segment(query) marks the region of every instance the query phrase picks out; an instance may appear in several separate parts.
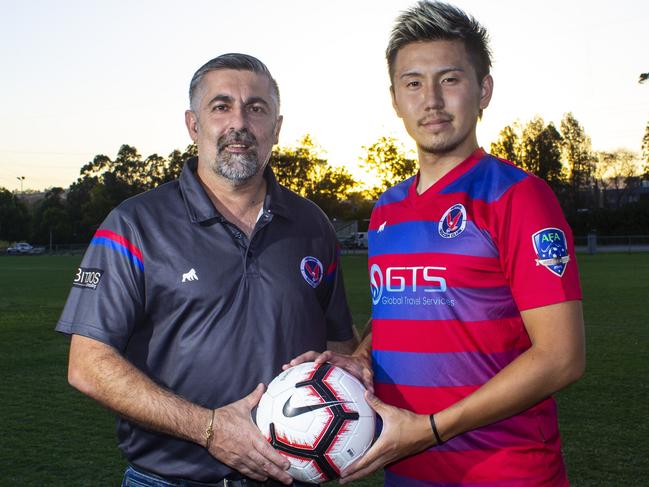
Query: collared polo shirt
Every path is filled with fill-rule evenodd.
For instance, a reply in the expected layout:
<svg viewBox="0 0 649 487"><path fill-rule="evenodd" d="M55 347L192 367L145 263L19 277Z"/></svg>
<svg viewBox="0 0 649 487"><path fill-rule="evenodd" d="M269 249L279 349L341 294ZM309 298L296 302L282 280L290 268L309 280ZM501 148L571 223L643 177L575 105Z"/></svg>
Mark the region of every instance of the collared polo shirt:
<svg viewBox="0 0 649 487"><path fill-rule="evenodd" d="M353 337L351 317L345 296L336 237L330 222L316 205L279 185L270 168L266 169L267 192L262 211L250 239L216 210L196 175L197 160L188 160L179 179L127 200L112 211L95 234L78 271L56 331L81 335L109 344L155 382L194 403L214 409L245 397L261 382L268 384L280 371L283 363L308 350L325 350L327 340L344 341ZM230 473L231 469L215 459L200 445L146 430L120 417L117 426L120 448L131 463L159 475L214 483Z"/></svg>

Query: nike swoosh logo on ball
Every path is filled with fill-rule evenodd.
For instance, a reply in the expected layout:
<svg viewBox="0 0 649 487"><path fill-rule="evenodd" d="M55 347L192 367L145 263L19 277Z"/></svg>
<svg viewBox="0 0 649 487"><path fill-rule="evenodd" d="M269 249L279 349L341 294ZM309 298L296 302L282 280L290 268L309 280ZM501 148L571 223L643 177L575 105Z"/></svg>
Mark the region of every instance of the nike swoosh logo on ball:
<svg viewBox="0 0 649 487"><path fill-rule="evenodd" d="M318 404L294 407L289 404L292 396L287 399L284 405L282 411L285 417L295 417L311 411L314 411L320 409L342 404L349 402L350 401L332 401Z"/></svg>

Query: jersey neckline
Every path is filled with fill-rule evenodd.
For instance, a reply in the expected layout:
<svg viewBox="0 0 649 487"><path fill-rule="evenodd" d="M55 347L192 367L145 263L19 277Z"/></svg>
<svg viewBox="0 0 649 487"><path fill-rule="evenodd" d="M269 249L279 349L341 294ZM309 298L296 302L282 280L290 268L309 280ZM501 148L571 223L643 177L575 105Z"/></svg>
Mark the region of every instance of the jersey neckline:
<svg viewBox="0 0 649 487"><path fill-rule="evenodd" d="M426 200L432 195L436 195L442 190L450 184L466 173L472 168L486 155L486 151L480 146L464 160L454 167L443 176L425 191L419 195L416 190L421 172L417 173L408 189L408 199L415 203Z"/></svg>

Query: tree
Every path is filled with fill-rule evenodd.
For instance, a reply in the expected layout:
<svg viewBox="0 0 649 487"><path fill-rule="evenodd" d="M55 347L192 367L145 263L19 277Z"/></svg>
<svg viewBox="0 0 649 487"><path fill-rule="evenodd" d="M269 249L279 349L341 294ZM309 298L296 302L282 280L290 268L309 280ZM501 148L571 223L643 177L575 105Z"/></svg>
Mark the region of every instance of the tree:
<svg viewBox="0 0 649 487"><path fill-rule="evenodd" d="M523 129L521 140L521 152L523 167L548 182L551 187L556 190L562 186L563 182L561 155L561 149L562 137L551 122L547 126L542 118L537 116L526 125Z"/></svg>
<svg viewBox="0 0 649 487"><path fill-rule="evenodd" d="M561 136L552 123L546 125L543 119L538 116L522 126L517 122L502 129L496 142L491 144L491 154L513 162L528 171L542 178L550 185L562 204L565 204L566 183L561 158L561 146L562 140Z"/></svg>
<svg viewBox="0 0 649 487"><path fill-rule="evenodd" d="M17 196L5 188L0 187L0 240L12 241L25 240L29 238L30 220L30 215L28 210L24 203L19 200Z"/></svg>
<svg viewBox="0 0 649 487"><path fill-rule="evenodd" d="M497 141L491 144L490 149L490 153L495 156L509 161L514 163L519 164L521 159L521 141L519 135L521 131L520 124L516 121L514 124L505 126L500 132Z"/></svg>
<svg viewBox="0 0 649 487"><path fill-rule="evenodd" d="M562 119L560 129L563 140L562 147L563 156L568 166L570 190L574 211L583 208L587 201L583 194L587 192L591 186L591 181L594 170L594 162L595 158L592 152L590 138L586 135L584 130L572 113L566 113Z"/></svg>
<svg viewBox="0 0 649 487"><path fill-rule="evenodd" d="M356 182L352 176L345 168L339 167L335 168L327 164L326 166L316 166L314 173L314 182L311 187L311 193L305 195L315 203L331 218L343 216L344 210L341 206L341 202L347 199L348 195L356 184Z"/></svg>
<svg viewBox="0 0 649 487"><path fill-rule="evenodd" d="M333 168L324 157L324 152L313 140L310 135L306 134L295 147L278 147L273 151L270 162L279 183L297 193L315 202L330 217L339 217L343 211L340 204L347 196L356 183L350 173L345 168Z"/></svg>
<svg viewBox="0 0 649 487"><path fill-rule="evenodd" d="M649 179L649 122L647 122L644 135L642 141L641 149L642 153L642 158L645 164L644 167L644 178Z"/></svg>
<svg viewBox="0 0 649 487"><path fill-rule="evenodd" d="M382 136L374 143L368 147L362 147L366 151L365 155L361 160L361 166L367 169L369 173L373 173L378 181L378 185L370 190L373 196L376 197L389 188L417 173L417 164L415 160L407 157L403 146L393 137Z"/></svg>
<svg viewBox="0 0 649 487"><path fill-rule="evenodd" d="M298 143L295 147L276 147L271 155L270 162L279 183L291 190L301 195L306 197L313 194L313 186L316 176L317 168L326 166L327 162L324 158L322 149L315 143L310 135L306 134Z"/></svg>
<svg viewBox="0 0 649 487"><path fill-rule="evenodd" d="M71 241L73 232L71 218L66 210L65 195L65 190L60 187L54 187L47 190L44 198L34 207L33 216L33 229L32 238L36 243L43 244L49 243L51 236L55 238L57 242L63 242L67 243Z"/></svg>
<svg viewBox="0 0 649 487"><path fill-rule="evenodd" d="M197 157L198 153L196 144L192 143L186 147L184 153L176 149L170 153L167 159L167 162L164 167L161 183L168 182L179 178L181 174L185 162L192 157Z"/></svg>
<svg viewBox="0 0 649 487"><path fill-rule="evenodd" d="M605 190L612 190L614 208L620 208L623 200L638 183L637 178L639 174L637 162L638 158L637 154L626 149L619 149L611 152L605 151L601 151L597 153L597 163L595 173L595 178L597 182L597 186ZM609 201L604 197L605 204Z"/></svg>

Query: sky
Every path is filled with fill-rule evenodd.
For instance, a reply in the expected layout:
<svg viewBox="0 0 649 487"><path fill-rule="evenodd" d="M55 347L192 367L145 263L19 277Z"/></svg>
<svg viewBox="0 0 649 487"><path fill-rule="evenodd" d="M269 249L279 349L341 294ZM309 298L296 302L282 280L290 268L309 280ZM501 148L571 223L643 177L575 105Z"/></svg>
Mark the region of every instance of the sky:
<svg viewBox="0 0 649 487"><path fill-rule="evenodd" d="M13 191L71 185L77 178L81 167L99 153L113 158L122 144L134 145L144 157L156 153L164 156L191 143L184 124L188 85L194 71L209 59L226 52L244 52L258 57L269 67L280 87L284 120L279 145L295 145L304 134L310 133L333 165L345 165L356 177L362 174L357 166L364 149L383 135L395 136L410 150L413 146L391 106L384 52L394 18L414 2L410 0L277 0L273 1L193 0L189 2L161 0L0 0L0 186ZM558 126L564 113L572 112L591 138L595 150L626 148L638 152L649 116L649 83L638 84L639 73L649 71L649 38L646 33L649 3L634 0L600 1L459 0L453 3L476 17L489 31L493 56L494 96L478 127L478 141L487 148L504 126L518 120L525 122L538 115Z"/></svg>

